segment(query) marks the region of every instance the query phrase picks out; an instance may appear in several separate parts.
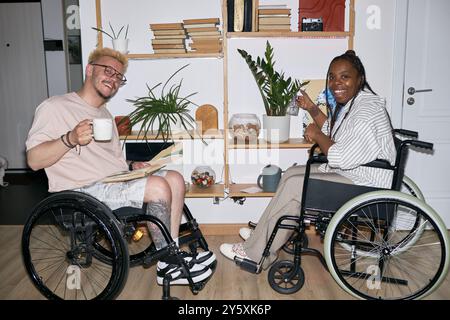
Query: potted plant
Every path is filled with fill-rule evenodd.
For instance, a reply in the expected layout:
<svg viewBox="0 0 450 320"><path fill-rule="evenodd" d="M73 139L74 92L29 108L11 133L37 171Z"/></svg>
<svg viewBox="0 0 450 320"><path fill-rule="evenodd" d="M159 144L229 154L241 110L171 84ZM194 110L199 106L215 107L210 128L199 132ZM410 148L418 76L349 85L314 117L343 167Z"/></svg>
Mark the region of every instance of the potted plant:
<svg viewBox="0 0 450 320"><path fill-rule="evenodd" d="M106 32L106 31L99 28L93 27L91 28L106 35L111 38L114 50L116 50L124 54L128 54L128 45L129 39L127 38L129 27L129 25L126 26L126 30L123 38L120 38L120 34L121 34L125 26L122 26L117 33L117 35L115 31L111 24L109 22L109 26L111 30L111 33Z"/></svg>
<svg viewBox="0 0 450 320"><path fill-rule="evenodd" d="M161 82L150 88L147 84L148 91L148 95L134 99L127 99L127 101L133 104L135 110L128 114L131 127L138 125L139 129L138 136L149 137L149 132L156 135L156 139L160 138L165 142L172 137L172 133L180 128L186 130L192 139L193 137L190 130L194 130L195 121L188 111L191 104L195 104L188 99L196 93L190 94L184 97L180 97L180 92L182 80L177 84L175 84L166 90L167 85L174 76L189 65L184 65L169 77L163 86L159 95L155 93L156 88L162 84ZM155 131L156 125L158 127Z"/></svg>
<svg viewBox="0 0 450 320"><path fill-rule="evenodd" d="M290 122L290 117L286 114L289 103L299 90L309 82L301 82L297 80L292 80L291 77L285 78L284 72L279 72L274 69L275 62L273 59L274 56L273 49L267 40L266 45L265 56L262 58L258 57L255 62L250 54L239 48L238 51L245 60L251 71L254 77L263 100L266 113L263 117L263 126L266 131L266 140L272 143L279 143L289 140Z"/></svg>

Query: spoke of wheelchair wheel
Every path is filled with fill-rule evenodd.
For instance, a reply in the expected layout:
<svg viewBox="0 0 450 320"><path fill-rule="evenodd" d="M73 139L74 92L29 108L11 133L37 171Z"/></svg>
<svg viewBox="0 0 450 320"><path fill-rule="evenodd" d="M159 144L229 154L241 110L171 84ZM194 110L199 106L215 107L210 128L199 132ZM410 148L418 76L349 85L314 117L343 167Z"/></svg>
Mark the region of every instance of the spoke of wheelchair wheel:
<svg viewBox="0 0 450 320"><path fill-rule="evenodd" d="M57 247L45 241L38 238L33 234L29 237L34 239L38 241L39 241L48 246L48 248L51 248L57 251L59 251L65 254L67 251L67 247L62 249ZM57 244L65 244L62 242L57 242ZM43 249L45 248L41 248L39 249ZM65 249L66 249L66 250L62 250Z"/></svg>

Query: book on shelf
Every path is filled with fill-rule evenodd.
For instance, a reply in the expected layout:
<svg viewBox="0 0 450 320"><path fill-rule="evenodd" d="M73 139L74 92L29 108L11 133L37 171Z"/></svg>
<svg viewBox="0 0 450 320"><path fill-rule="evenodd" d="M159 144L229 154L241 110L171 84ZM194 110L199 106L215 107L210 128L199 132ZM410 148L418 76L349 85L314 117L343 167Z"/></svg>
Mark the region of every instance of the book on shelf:
<svg viewBox="0 0 450 320"><path fill-rule="evenodd" d="M187 38L187 35L185 34L182 34L178 35L154 35L155 37L155 39L183 39Z"/></svg>
<svg viewBox="0 0 450 320"><path fill-rule="evenodd" d="M174 29L172 30L153 30L153 34L156 36L162 35L166 36L167 35L185 35L186 33L187 32L183 29L184 30Z"/></svg>
<svg viewBox="0 0 450 320"><path fill-rule="evenodd" d="M198 32L188 32L188 36L209 36L216 35L220 36L221 33L217 30L218 31L214 31Z"/></svg>
<svg viewBox="0 0 450 320"><path fill-rule="evenodd" d="M216 27L199 27L195 28L189 28L185 29L190 33L195 32L207 32L214 31L218 31L220 30Z"/></svg>
<svg viewBox="0 0 450 320"><path fill-rule="evenodd" d="M230 32L234 32L234 0L226 0L227 14L227 31Z"/></svg>
<svg viewBox="0 0 450 320"><path fill-rule="evenodd" d="M155 44L153 43L152 45L153 49L172 49L170 48L177 49L184 49L185 47L185 45L183 44Z"/></svg>
<svg viewBox="0 0 450 320"><path fill-rule="evenodd" d="M181 49L177 48L171 48L167 49L153 49L155 54L165 54L182 53L186 53L186 49L184 48Z"/></svg>
<svg viewBox="0 0 450 320"><path fill-rule="evenodd" d="M205 24L197 24L185 25L184 27L188 32L190 29L199 28L209 28L216 27L217 29L217 24L209 23Z"/></svg>
<svg viewBox="0 0 450 320"><path fill-rule="evenodd" d="M264 15L290 15L291 13L291 9L287 8L285 9L258 9L258 14L259 16Z"/></svg>
<svg viewBox="0 0 450 320"><path fill-rule="evenodd" d="M260 25L259 27L259 31L274 31L278 32L283 31L291 31L290 26L291 25Z"/></svg>
<svg viewBox="0 0 450 320"><path fill-rule="evenodd" d="M109 176L101 181L105 183L122 182L142 178L152 174L157 171L169 164L182 160L182 143L177 143L163 150L150 160L151 161L146 162L147 166L140 169L129 171L120 172Z"/></svg>
<svg viewBox="0 0 450 320"><path fill-rule="evenodd" d="M183 20L184 25L186 26L198 24L213 24L215 25L220 23L220 19L218 18L202 18L200 19L187 19Z"/></svg>
<svg viewBox="0 0 450 320"><path fill-rule="evenodd" d="M190 38L194 41L200 40L202 39L206 40L207 39L213 39L217 40L217 41L221 39L222 36L220 35L211 35L199 36L195 35L197 36L193 36Z"/></svg>
<svg viewBox="0 0 450 320"><path fill-rule="evenodd" d="M243 32L251 32L252 30L253 14L253 0L244 0L244 15Z"/></svg>
<svg viewBox="0 0 450 320"><path fill-rule="evenodd" d="M183 44L185 43L185 39L155 39L157 38L151 40L152 45L153 44Z"/></svg>
<svg viewBox="0 0 450 320"><path fill-rule="evenodd" d="M163 23L159 24L150 24L150 29L153 30L183 30L183 23Z"/></svg>
<svg viewBox="0 0 450 320"><path fill-rule="evenodd" d="M345 4L346 0L299 0L299 30L302 30L302 18L322 18L323 26L323 31L327 32L340 32L345 31Z"/></svg>
<svg viewBox="0 0 450 320"><path fill-rule="evenodd" d="M259 17L259 25L276 24L286 24L290 25L290 17Z"/></svg>
<svg viewBox="0 0 450 320"><path fill-rule="evenodd" d="M288 9L287 4L259 4L258 9ZM299 0L301 1L303 0Z"/></svg>

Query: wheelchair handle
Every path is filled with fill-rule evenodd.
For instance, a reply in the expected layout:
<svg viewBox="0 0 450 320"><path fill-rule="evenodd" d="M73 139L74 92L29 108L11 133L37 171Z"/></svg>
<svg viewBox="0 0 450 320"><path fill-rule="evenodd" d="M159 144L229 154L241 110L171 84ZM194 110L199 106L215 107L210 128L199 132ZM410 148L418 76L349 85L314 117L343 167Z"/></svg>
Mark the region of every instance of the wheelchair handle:
<svg viewBox="0 0 450 320"><path fill-rule="evenodd" d="M410 140L410 144L413 146L430 150L433 150L433 143L426 142L417 140Z"/></svg>
<svg viewBox="0 0 450 320"><path fill-rule="evenodd" d="M394 129L394 132L399 134L401 135L408 136L414 138L418 138L418 132L404 129Z"/></svg>

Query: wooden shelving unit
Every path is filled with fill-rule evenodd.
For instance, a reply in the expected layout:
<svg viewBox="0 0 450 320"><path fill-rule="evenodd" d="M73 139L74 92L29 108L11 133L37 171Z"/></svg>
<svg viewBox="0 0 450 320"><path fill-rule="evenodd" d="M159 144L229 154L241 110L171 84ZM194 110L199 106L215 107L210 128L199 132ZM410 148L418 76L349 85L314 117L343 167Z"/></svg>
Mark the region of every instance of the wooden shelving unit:
<svg viewBox="0 0 450 320"><path fill-rule="evenodd" d="M303 138L291 138L286 142L278 144L274 144L270 143L263 139L258 139L257 143L239 143L235 144L231 138L228 145L229 149L309 149L313 144L305 141Z"/></svg>
<svg viewBox="0 0 450 320"><path fill-rule="evenodd" d="M244 149L308 149L313 145L300 138L291 138L286 143L278 144L271 144L262 139L252 143L236 143L232 140L224 137L228 137L228 121L229 117L228 110L228 68L229 68L227 55L228 41L232 39L247 38L276 38L329 39L337 39L348 38L348 50L353 48L355 28L355 0L349 0L348 31L342 32L282 32L278 31L270 32L265 31L257 32L227 32L227 15L226 0L221 0L222 12L222 34L223 36L221 53L192 53L168 54L135 53L127 54L128 59L145 60L189 58L210 58L223 59L223 90L224 94L223 109L223 130L217 130L217 132L209 132L201 137L198 133L192 132L194 139L224 139L224 184L218 184L206 189L202 189L191 185L185 197L192 198L197 198L224 197L225 191L227 191L230 197L270 197L274 194L264 192L253 194L244 193L239 190L257 185L254 184L232 184L229 175L229 158L228 154L229 150ZM156 139L156 134L140 135L134 131L130 136L121 136L120 140L162 140L161 136ZM101 0L95 0L96 6L96 12L97 28L102 28L101 5ZM191 139L190 135L186 133L175 134L169 139L177 141ZM98 36L98 46L103 47L103 36L99 31ZM258 1L254 1L255 5L258 5Z"/></svg>
<svg viewBox="0 0 450 320"><path fill-rule="evenodd" d="M257 187L257 185L255 184L230 184L229 187L229 191L228 196L231 197L272 197L275 193L268 192L248 193L243 192L240 190L245 189L251 187Z"/></svg>
<svg viewBox="0 0 450 320"><path fill-rule="evenodd" d="M187 52L189 53L167 54L127 54L126 56L130 59L144 59L148 60L155 59L169 59L174 58L172 59L183 58L223 58L223 54L221 53L191 53Z"/></svg>
<svg viewBox="0 0 450 320"><path fill-rule="evenodd" d="M190 183L188 192L186 194L186 198L222 198L224 197L224 185L222 184L215 184L207 188L201 188L197 186L191 185Z"/></svg>
<svg viewBox="0 0 450 320"><path fill-rule="evenodd" d="M223 130L216 130L218 131L209 130L202 135L197 132L192 130L192 131L173 134L168 140L177 140L200 139L223 139L224 133L223 135ZM119 136L120 140L162 140L162 136L156 137L156 133L150 132L146 135L142 132L140 135L138 131L134 131L128 136L123 135Z"/></svg>

